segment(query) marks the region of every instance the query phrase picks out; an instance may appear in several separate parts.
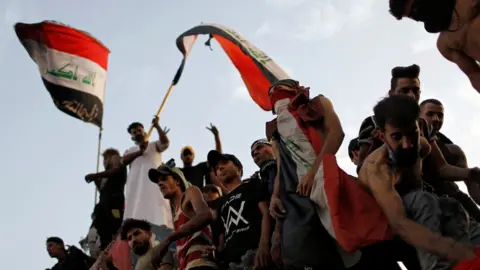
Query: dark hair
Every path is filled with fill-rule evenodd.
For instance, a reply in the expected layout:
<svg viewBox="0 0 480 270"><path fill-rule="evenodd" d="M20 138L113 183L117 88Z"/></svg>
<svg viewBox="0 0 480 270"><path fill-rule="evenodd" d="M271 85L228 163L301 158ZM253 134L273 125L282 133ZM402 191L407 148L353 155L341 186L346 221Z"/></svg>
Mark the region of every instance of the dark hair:
<svg viewBox="0 0 480 270"><path fill-rule="evenodd" d="M373 110L374 111L375 119L377 124L380 129L384 130L386 123L393 125L397 127L404 127L409 125L414 122L419 118L420 110L418 105L415 100L408 96L404 95L395 95L384 98L376 104Z"/></svg>
<svg viewBox="0 0 480 270"><path fill-rule="evenodd" d="M129 218L131 219L126 219L123 223L121 230L121 239L126 241L128 232L133 229L140 229L146 231L151 231L151 227L149 223L148 222L144 220L133 219Z"/></svg>
<svg viewBox="0 0 480 270"><path fill-rule="evenodd" d="M120 154L118 150L114 148L109 148L103 151L102 156L113 156L117 155L120 156Z"/></svg>
<svg viewBox="0 0 480 270"><path fill-rule="evenodd" d="M353 160L353 152L357 150L359 150L358 138L355 138L351 140L348 146L348 154L351 160L352 158Z"/></svg>
<svg viewBox="0 0 480 270"><path fill-rule="evenodd" d="M143 124L142 124L139 122L134 122L130 124L127 129L128 133L130 134L132 129L139 127L140 127L144 128Z"/></svg>
<svg viewBox="0 0 480 270"><path fill-rule="evenodd" d="M401 20L404 15L406 6L407 0L390 0L389 3L389 13L393 16L398 20Z"/></svg>
<svg viewBox="0 0 480 270"><path fill-rule="evenodd" d="M427 104L429 103L442 106L444 105L438 100L436 99L427 99L425 100L420 103L420 107L422 107Z"/></svg>
<svg viewBox="0 0 480 270"><path fill-rule="evenodd" d="M394 67L391 71L391 77L392 75L391 82L391 90L395 89L397 82L399 78L405 78L418 79L420 71L420 67L418 65L414 64L413 65L405 67L401 66Z"/></svg>
<svg viewBox="0 0 480 270"><path fill-rule="evenodd" d="M49 243L50 242L58 244L63 246L64 245L64 241L61 238L57 237L49 237L48 239L47 237L46 243Z"/></svg>

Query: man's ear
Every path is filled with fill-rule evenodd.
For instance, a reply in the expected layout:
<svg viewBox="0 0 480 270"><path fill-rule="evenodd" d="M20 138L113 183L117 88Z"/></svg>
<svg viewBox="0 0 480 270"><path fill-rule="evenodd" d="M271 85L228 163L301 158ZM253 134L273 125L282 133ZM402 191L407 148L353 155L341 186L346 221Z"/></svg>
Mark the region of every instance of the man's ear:
<svg viewBox="0 0 480 270"><path fill-rule="evenodd" d="M377 132L377 138L383 142L385 142L385 133L383 131L379 130Z"/></svg>

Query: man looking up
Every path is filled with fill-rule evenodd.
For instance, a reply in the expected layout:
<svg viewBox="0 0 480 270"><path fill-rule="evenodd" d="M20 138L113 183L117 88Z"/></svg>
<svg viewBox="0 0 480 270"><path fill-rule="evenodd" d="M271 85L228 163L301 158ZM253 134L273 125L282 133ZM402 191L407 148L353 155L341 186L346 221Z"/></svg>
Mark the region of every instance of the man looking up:
<svg viewBox="0 0 480 270"><path fill-rule="evenodd" d="M468 77L473 87L480 93L480 67L477 62L480 61L480 35L479 3L475 0L442 0L438 1L424 0L389 0L390 14L399 20L405 17L424 23L425 30L430 33L440 33L437 40L437 47L440 53L448 60L456 64L461 71Z"/></svg>
<svg viewBox="0 0 480 270"><path fill-rule="evenodd" d="M150 169L149 174L150 180L158 185L164 197L170 201L175 211L174 223L175 231L167 236L160 244L153 259L153 265L159 264L166 253L170 244L175 242L177 249L178 270L202 270L217 269L216 264L204 257L213 246L211 229L208 225L212 220L212 215L206 203L200 190L197 186L193 186L188 182L180 169L176 167L173 158L170 161L160 166L156 169Z"/></svg>
<svg viewBox="0 0 480 270"><path fill-rule="evenodd" d="M162 162L162 158L161 153L167 149L169 145L169 140L167 136L168 130L162 130L158 122L159 118L154 118L152 123L158 134L159 140L151 142L145 142L146 133L142 124L137 122L131 124L127 130L136 145L127 150L123 157L123 164L130 167L126 187L126 205L124 217L126 219L131 218L139 220L145 220L149 222L152 230L156 236L160 240L167 236L171 231L173 227L171 209L168 200L164 199L158 187L149 180L148 175L148 171L153 168L157 168ZM136 257L133 257L134 262Z"/></svg>
<svg viewBox="0 0 480 270"><path fill-rule="evenodd" d="M439 100L433 99L428 99L421 102L420 106L421 112L421 118L423 119L432 126L436 137L436 142L446 160L449 164L465 168L467 168L467 161L464 152L460 147L456 145L442 133L440 131L443 125L444 119L444 106ZM459 188L455 183L447 181L435 181L437 177L431 174L425 174L426 178L425 181L429 183L434 189L436 194L440 196L445 195L455 198L459 201L472 217L479 221L480 221L480 211L474 201L459 189ZM464 181L472 198L478 203L480 200L480 190L478 184L472 181Z"/></svg>
<svg viewBox="0 0 480 270"><path fill-rule="evenodd" d="M441 258L446 258L454 264L464 260L475 258L474 249L458 242L479 244L480 228L476 222L468 220L467 215L462 214L461 207L454 199L444 198L440 199L431 193L422 190L423 182L421 178L422 164L422 159L430 153L430 144L420 134L418 123L420 110L418 105L413 99L400 95L394 95L379 102L374 108L375 117L379 130L378 138L385 143L369 155L360 170L359 181L374 197L382 209L394 231L407 242L416 248L423 269L449 269L453 265ZM466 227L469 233L462 233Z"/></svg>
<svg viewBox="0 0 480 270"><path fill-rule="evenodd" d="M207 162L201 162L196 165L192 165L195 157L195 152L191 146L185 146L181 151L181 157L184 166L181 169L186 178L190 182L201 189L205 185L215 182L213 172L208 166ZM211 126L206 128L211 131L214 136L216 149L217 151L222 152L221 141L219 135L218 129L212 124L209 125Z"/></svg>

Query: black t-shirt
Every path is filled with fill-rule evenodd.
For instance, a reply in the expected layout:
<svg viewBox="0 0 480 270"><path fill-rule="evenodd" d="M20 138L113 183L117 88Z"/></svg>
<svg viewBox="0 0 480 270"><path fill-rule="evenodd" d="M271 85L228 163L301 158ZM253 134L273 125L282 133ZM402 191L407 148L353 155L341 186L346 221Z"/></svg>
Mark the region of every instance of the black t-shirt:
<svg viewBox="0 0 480 270"><path fill-rule="evenodd" d="M205 180L205 185L211 184L210 180L209 175L210 170L209 169L206 162L202 162L194 166L185 167L181 169L185 177L189 182L198 187L201 188L204 186L204 178Z"/></svg>
<svg viewBox="0 0 480 270"><path fill-rule="evenodd" d="M235 189L224 196L222 203L217 211L218 215L218 222L223 225L224 241L224 257L227 262L237 262L241 261L241 257L249 250L257 249L261 234L261 227L262 215L258 205L261 201L268 201L269 197L268 192L260 181L249 181L247 180Z"/></svg>
<svg viewBox="0 0 480 270"><path fill-rule="evenodd" d="M127 170L126 166L122 165L121 166L120 170L116 173L108 178L95 181L96 186L100 191L100 202L105 203L111 204L116 207L121 207L124 203L124 188L126 183L127 177Z"/></svg>
<svg viewBox="0 0 480 270"><path fill-rule="evenodd" d="M59 262L52 267L51 270L88 270L92 266L95 261L95 260L88 256L79 249L74 246L72 246L68 249L67 253L66 260L62 263Z"/></svg>

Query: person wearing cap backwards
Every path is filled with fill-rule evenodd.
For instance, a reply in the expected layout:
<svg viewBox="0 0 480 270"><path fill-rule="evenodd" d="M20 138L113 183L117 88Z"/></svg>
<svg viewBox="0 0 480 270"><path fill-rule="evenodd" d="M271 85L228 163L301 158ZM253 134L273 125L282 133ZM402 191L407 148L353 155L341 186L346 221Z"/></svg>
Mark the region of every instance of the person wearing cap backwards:
<svg viewBox="0 0 480 270"><path fill-rule="evenodd" d="M160 265L163 257L166 254L171 243L175 242L177 249L179 270L200 270L217 269L217 265L203 256L213 247L211 230L209 224L212 220L212 215L207 205L199 188L189 183L180 169L176 167L173 158L168 162L160 166L156 169L150 169L148 174L151 181L158 185L165 199L168 199L175 210L174 223L175 231L167 236L160 244L152 259L153 265Z"/></svg>
<svg viewBox="0 0 480 270"><path fill-rule="evenodd" d="M186 178L190 182L197 187L201 188L205 185L210 184L216 180L213 175L213 173L206 162L201 162L196 165L193 165L195 154L194 149L190 146L186 146L181 149L181 158L183 162L183 167L181 169ZM211 126L206 128L214 134L216 150L222 153L221 141L219 135L218 129L212 124L209 125ZM217 182L213 184L218 184Z"/></svg>
<svg viewBox="0 0 480 270"><path fill-rule="evenodd" d="M267 139L259 139L252 143L251 148L251 154L255 164L261 169L255 173L255 176L259 178L268 188L269 193L272 194L274 186L274 180L276 176L277 172L277 166L275 160L275 156L272 147L270 143Z"/></svg>
<svg viewBox="0 0 480 270"><path fill-rule="evenodd" d="M224 263L223 269L261 269L270 269L271 265L270 250L271 222L268 210L268 201L269 197L268 193L259 181L247 181L242 182L241 178L243 174L243 167L241 163L234 155L228 154L223 154L213 150L208 153L208 163L215 169L215 174L229 192L224 195L223 202L218 209L218 220L223 226L222 240L217 251L214 256L217 260Z"/></svg>

